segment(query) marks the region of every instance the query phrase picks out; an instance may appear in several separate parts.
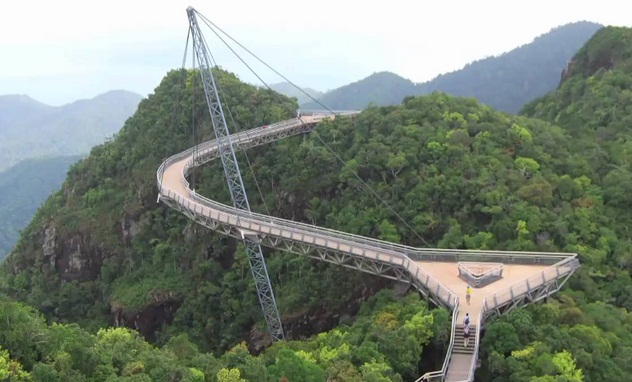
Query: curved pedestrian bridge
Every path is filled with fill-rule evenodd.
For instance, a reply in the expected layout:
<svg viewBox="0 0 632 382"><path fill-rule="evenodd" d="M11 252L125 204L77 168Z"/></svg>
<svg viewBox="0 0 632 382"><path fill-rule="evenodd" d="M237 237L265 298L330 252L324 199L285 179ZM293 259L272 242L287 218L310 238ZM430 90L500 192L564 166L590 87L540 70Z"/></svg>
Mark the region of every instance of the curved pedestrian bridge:
<svg viewBox="0 0 632 382"><path fill-rule="evenodd" d="M198 194L190 188L187 176L194 167L200 166L218 157L218 143L212 140L172 156L163 162L157 171L158 199L206 227L237 238L257 242L268 247L314 258L411 284L423 295L436 304L453 311L451 340L442 370L425 374L419 380L453 381L472 380L477 362L480 327L489 317L544 298L557 291L579 265L576 254L423 249L401 245L298 222L240 210ZM311 131L320 121L358 114L352 111L333 116L315 114L256 128L231 135L230 145L247 148L269 143L282 138ZM458 262L483 263L503 263L502 278L480 288L473 288L470 305L465 304L466 281L459 278ZM460 328L459 323L466 312L474 319L470 349L460 349L461 338L457 338Z"/></svg>

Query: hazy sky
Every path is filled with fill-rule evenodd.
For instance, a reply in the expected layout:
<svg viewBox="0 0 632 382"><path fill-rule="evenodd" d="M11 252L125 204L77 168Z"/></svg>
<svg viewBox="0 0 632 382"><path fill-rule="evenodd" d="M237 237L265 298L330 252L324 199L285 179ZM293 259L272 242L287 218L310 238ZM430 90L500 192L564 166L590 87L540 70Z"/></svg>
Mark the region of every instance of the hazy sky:
<svg viewBox="0 0 632 382"><path fill-rule="evenodd" d="M474 60L503 53L525 43L557 26L574 21L587 20L609 25L632 26L632 18L622 0L578 1L462 1L433 1L395 0L376 2L348 0L295 1L281 0L256 1L252 0L185 1L175 0L0 0L0 94L26 94L45 103L58 105L82 98L89 98L112 89L127 89L145 95L152 92L169 69L181 67L188 26L186 7L191 5L295 83L321 90L331 89L358 80L378 71L392 71L416 82L428 80L441 73L458 69ZM219 65L237 74L245 81L260 84L205 27L203 31ZM275 83L283 80L272 73L254 66L266 82Z"/></svg>

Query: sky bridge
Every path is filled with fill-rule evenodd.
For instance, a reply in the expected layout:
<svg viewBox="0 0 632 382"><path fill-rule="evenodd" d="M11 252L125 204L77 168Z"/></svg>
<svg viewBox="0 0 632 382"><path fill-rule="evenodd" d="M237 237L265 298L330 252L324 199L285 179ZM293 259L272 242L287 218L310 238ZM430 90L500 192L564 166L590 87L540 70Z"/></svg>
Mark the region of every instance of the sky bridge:
<svg viewBox="0 0 632 382"><path fill-rule="evenodd" d="M452 327L449 347L441 370L424 374L418 381L472 381L478 361L480 330L488 318L545 298L558 290L579 266L576 254L454 250L444 249L423 249L401 245L343 232L242 210L220 203L196 193L190 186L187 177L192 169L220 157L221 142L213 140L202 143L183 152L174 155L163 162L157 172L158 200L183 213L190 219L209 228L238 239L344 266L350 268L411 284L424 296L437 305L452 311ZM233 134L228 141L235 147L248 148L268 143L290 136L309 132L321 121L343 116L350 117L359 112L348 111L343 114L306 113L297 118ZM461 321L466 312L472 317L472 336L470 346L463 346ZM468 284L474 286L470 304L466 304L465 289Z"/></svg>

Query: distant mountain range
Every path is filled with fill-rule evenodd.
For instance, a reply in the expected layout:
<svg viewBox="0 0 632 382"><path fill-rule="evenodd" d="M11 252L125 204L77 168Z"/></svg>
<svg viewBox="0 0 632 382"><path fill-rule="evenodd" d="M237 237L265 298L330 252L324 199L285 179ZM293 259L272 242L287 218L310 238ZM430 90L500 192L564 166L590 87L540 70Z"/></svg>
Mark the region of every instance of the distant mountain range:
<svg viewBox="0 0 632 382"><path fill-rule="evenodd" d="M66 156L51 158L31 159L21 162L0 174L0 226L0 259L4 258L12 248L19 235L19 231L25 227L31 219L36 211L51 193L52 191L60 188L70 165L78 161L82 156Z"/></svg>
<svg viewBox="0 0 632 382"><path fill-rule="evenodd" d="M332 109L363 109L371 103L381 106L399 104L405 96L427 94L438 91L458 96L475 97L481 102L505 112L516 113L528 102L556 88L560 82L561 74L570 59L602 25L590 22L583 21L569 24L558 27L536 38L532 42L501 55L472 62L459 70L441 75L428 82L416 84L409 80L390 72L381 72L345 86L329 91L319 98L320 102ZM301 107L307 109L322 109L316 102L304 102ZM285 87L277 86L278 91L290 96L293 95L283 91Z"/></svg>
<svg viewBox="0 0 632 382"><path fill-rule="evenodd" d="M122 126L125 120L134 113L142 97L132 92L118 90L105 93L91 99L77 101L60 107L46 105L24 95L8 95L0 96L0 172L23 160L43 156L62 156L88 153L91 147L104 141L106 137L114 135Z"/></svg>
<svg viewBox="0 0 632 382"><path fill-rule="evenodd" d="M0 95L0 260L10 251L18 237L19 233L31 219L37 209L53 190L60 188L70 165L88 153L92 147L103 142L106 138L118 132L127 118L133 114L142 98L139 94L118 90L106 93L90 99L77 101L60 107L49 106L24 95Z"/></svg>

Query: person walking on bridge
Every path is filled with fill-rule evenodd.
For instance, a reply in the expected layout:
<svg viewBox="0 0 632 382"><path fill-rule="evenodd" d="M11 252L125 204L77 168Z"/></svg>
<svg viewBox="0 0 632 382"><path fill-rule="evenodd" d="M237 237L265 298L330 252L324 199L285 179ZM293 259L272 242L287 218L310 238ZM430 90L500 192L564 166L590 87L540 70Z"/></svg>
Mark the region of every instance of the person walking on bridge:
<svg viewBox="0 0 632 382"><path fill-rule="evenodd" d="M468 347L469 343L470 331L470 327L471 326L467 325L463 327L464 345L466 347Z"/></svg>
<svg viewBox="0 0 632 382"><path fill-rule="evenodd" d="M469 344L470 330L470 320L469 313L466 313L465 317L464 318L463 327L464 345L466 348Z"/></svg>
<svg viewBox="0 0 632 382"><path fill-rule="evenodd" d="M466 301L469 306L470 304L471 298L471 294L472 290L470 286L468 285L467 284L466 291Z"/></svg>

